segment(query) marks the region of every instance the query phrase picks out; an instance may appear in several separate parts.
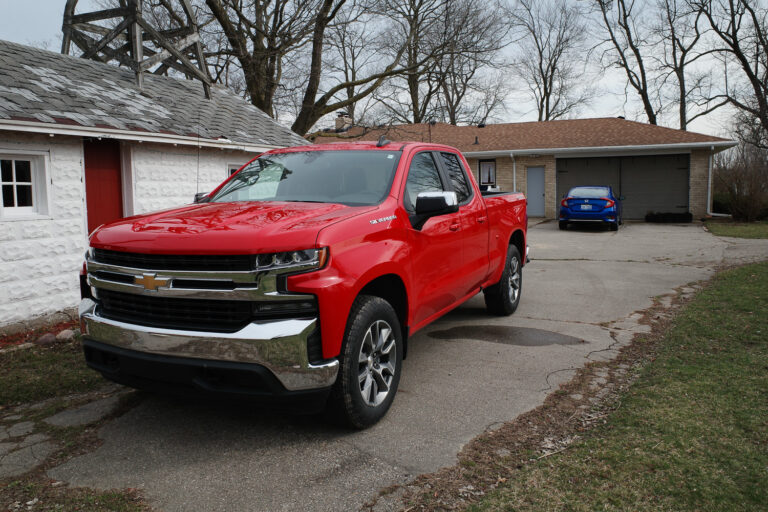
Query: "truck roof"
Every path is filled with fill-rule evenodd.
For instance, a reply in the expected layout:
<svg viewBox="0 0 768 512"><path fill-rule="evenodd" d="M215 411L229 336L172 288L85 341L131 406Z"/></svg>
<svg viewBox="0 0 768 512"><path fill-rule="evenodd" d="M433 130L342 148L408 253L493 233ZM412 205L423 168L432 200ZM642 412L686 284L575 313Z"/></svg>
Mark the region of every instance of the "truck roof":
<svg viewBox="0 0 768 512"><path fill-rule="evenodd" d="M450 146L440 144L412 141L392 141L380 147L378 146L376 141L352 141L348 142L339 142L289 147L277 149L269 151L271 153L283 153L305 151L344 150L368 150L399 151L416 146L424 148L432 148L436 150L442 150L449 149L454 151L458 151Z"/></svg>

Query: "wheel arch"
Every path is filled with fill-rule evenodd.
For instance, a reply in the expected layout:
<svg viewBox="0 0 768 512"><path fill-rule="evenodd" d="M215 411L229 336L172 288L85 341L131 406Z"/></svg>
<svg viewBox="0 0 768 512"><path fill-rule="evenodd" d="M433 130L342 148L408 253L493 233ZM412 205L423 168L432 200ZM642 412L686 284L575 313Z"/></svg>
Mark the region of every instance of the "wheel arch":
<svg viewBox="0 0 768 512"><path fill-rule="evenodd" d="M525 266L525 257L526 253L525 248L526 243L525 240L525 236L521 229L516 229L512 234L509 240L508 245L514 245L518 250L521 257L521 266Z"/></svg>
<svg viewBox="0 0 768 512"><path fill-rule="evenodd" d="M408 344L408 297L405 285L401 277L396 274L384 274L375 278L362 287L357 296L364 295L376 296L385 300L392 306L396 313L399 321L403 338L403 360L406 357Z"/></svg>

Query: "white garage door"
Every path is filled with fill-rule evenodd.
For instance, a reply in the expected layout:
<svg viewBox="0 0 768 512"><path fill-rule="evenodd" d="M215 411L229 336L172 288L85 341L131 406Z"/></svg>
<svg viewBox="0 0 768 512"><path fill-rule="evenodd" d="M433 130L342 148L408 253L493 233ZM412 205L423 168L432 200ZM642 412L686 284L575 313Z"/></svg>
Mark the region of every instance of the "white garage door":
<svg viewBox="0 0 768 512"><path fill-rule="evenodd" d="M574 186L602 185L613 187L614 193L625 197L623 204L624 219L643 219L648 212L673 213L688 213L689 171L689 154L673 155L557 159L557 184L558 202Z"/></svg>

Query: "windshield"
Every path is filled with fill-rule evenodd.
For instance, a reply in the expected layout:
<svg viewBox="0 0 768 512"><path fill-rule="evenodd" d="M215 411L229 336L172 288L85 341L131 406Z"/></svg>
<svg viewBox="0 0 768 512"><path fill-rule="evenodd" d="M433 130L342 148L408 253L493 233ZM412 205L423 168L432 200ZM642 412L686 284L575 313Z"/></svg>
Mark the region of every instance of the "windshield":
<svg viewBox="0 0 768 512"><path fill-rule="evenodd" d="M577 187L570 190L568 194L569 197L586 198L602 198L609 197L609 191L607 187Z"/></svg>
<svg viewBox="0 0 768 512"><path fill-rule="evenodd" d="M401 153L397 151L380 151L318 150L312 151L272 154L266 154L247 165L211 198L211 202L260 201L283 201L337 203L353 206L378 204L386 197L390 190L396 166Z"/></svg>

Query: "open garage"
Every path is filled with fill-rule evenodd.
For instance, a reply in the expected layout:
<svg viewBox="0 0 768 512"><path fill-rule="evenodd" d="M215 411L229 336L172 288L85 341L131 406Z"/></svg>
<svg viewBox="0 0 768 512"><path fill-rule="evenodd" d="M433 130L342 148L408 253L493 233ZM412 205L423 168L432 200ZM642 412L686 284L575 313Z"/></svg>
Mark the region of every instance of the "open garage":
<svg viewBox="0 0 768 512"><path fill-rule="evenodd" d="M562 199L572 187L588 185L606 185L612 187L616 195L624 198L623 211L625 219L643 219L649 213L685 213L689 211L689 172L690 158L688 154L575 158L560 158L556 159L557 179L557 197Z"/></svg>

